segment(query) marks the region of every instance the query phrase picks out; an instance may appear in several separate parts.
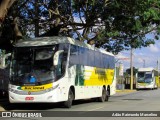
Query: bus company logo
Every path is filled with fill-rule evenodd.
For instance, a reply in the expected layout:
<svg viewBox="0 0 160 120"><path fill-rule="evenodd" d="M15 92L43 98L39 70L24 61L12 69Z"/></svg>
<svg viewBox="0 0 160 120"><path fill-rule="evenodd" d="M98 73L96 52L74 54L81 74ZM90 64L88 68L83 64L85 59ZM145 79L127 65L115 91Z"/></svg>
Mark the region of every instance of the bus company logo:
<svg viewBox="0 0 160 120"><path fill-rule="evenodd" d="M11 114L11 112L2 112L2 117L12 117Z"/></svg>

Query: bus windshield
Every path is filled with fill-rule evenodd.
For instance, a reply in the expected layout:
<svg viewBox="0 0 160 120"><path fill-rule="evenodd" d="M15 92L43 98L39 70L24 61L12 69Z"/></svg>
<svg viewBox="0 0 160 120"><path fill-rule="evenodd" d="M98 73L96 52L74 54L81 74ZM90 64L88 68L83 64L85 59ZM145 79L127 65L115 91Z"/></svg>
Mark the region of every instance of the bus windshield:
<svg viewBox="0 0 160 120"><path fill-rule="evenodd" d="M53 59L55 52L61 49L64 49L64 45L54 45L56 46L46 47L19 47L15 48L12 58L12 66L11 64L12 69L11 76L11 80L12 84L20 85L35 84L33 85L40 84L44 84L49 83L52 81L54 81L61 77L64 73L66 64L62 64L65 62L66 63L67 57L67 50L66 52L61 54L58 63L57 67L53 65Z"/></svg>
<svg viewBox="0 0 160 120"><path fill-rule="evenodd" d="M138 72L138 78L137 82L140 83L148 83L152 82L152 72Z"/></svg>

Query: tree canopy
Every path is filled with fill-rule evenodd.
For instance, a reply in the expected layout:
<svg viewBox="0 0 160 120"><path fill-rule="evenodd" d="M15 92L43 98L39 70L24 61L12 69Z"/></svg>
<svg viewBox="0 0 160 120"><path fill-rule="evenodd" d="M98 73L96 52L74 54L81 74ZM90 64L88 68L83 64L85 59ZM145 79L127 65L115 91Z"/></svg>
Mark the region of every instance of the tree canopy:
<svg viewBox="0 0 160 120"><path fill-rule="evenodd" d="M133 68L133 75L137 75L136 74L138 71L138 69L134 67ZM126 73L130 75L131 75L131 68L130 68L126 70Z"/></svg>
<svg viewBox="0 0 160 120"><path fill-rule="evenodd" d="M131 48L137 48L146 47L151 44L154 44L155 40L159 40L160 28L160 0L18 0L0 0L0 24L1 22L0 31L0 47L5 46L5 48L9 48L9 44L11 45L19 39L23 37L29 37L54 36L59 35L72 37L81 41L87 41L88 43L97 47L101 47L105 49L114 53L117 53L123 50L127 50ZM154 37L150 39L146 38L146 34L151 34L151 32Z"/></svg>

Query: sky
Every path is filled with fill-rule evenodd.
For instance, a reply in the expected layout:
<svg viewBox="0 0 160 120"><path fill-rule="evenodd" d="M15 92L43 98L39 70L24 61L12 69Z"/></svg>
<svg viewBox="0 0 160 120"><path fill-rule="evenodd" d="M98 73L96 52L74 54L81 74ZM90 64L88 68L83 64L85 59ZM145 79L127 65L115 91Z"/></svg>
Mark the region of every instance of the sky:
<svg viewBox="0 0 160 120"><path fill-rule="evenodd" d="M159 66L160 64L160 40L156 40L154 45L151 45L147 47L144 47L140 49L134 49L133 52L133 66L136 68L144 67L144 63L146 68L147 67L157 68L157 62L159 58ZM121 63L123 64L123 69L124 71L129 68L130 68L130 55L130 51L124 51L120 52L118 55L114 56L116 57L116 62L117 60L119 61L116 64L118 67L120 62ZM148 38L152 38L154 37L154 33L150 33L145 36ZM77 22L81 22L79 18L80 17L75 17L75 21ZM120 59L123 58L129 58L128 60L118 60L120 58ZM83 30L79 31L81 33L82 31Z"/></svg>
<svg viewBox="0 0 160 120"><path fill-rule="evenodd" d="M159 58L159 65L160 63L160 42L159 40L154 42L156 43L147 47L144 47L140 49L134 49L133 52L133 66L136 68L144 67L144 63L146 68L147 67L157 68L157 62ZM124 70L128 69L129 68L130 68L130 55L130 51L124 51L120 52L117 56L116 54L116 59L127 58L129 58L129 59L125 60L118 60L117 65L117 67L119 63L122 63L124 67ZM147 35L148 38L153 37L152 35Z"/></svg>

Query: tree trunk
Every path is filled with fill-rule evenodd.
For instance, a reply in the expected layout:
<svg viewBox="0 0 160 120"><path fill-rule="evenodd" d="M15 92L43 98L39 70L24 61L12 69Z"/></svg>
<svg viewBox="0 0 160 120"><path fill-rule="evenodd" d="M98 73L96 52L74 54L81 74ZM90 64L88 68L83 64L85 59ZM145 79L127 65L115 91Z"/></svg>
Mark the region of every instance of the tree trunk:
<svg viewBox="0 0 160 120"><path fill-rule="evenodd" d="M39 5L38 4L39 0L35 0L35 21L34 19L35 25L35 37L39 37Z"/></svg>
<svg viewBox="0 0 160 120"><path fill-rule="evenodd" d="M17 18L15 18L13 22L14 27L15 39L16 40L18 40L22 38L22 34L20 30L19 29L17 22L18 22Z"/></svg>
<svg viewBox="0 0 160 120"><path fill-rule="evenodd" d="M0 4L0 22L3 22L5 17L7 14L8 10L16 0L2 0Z"/></svg>

